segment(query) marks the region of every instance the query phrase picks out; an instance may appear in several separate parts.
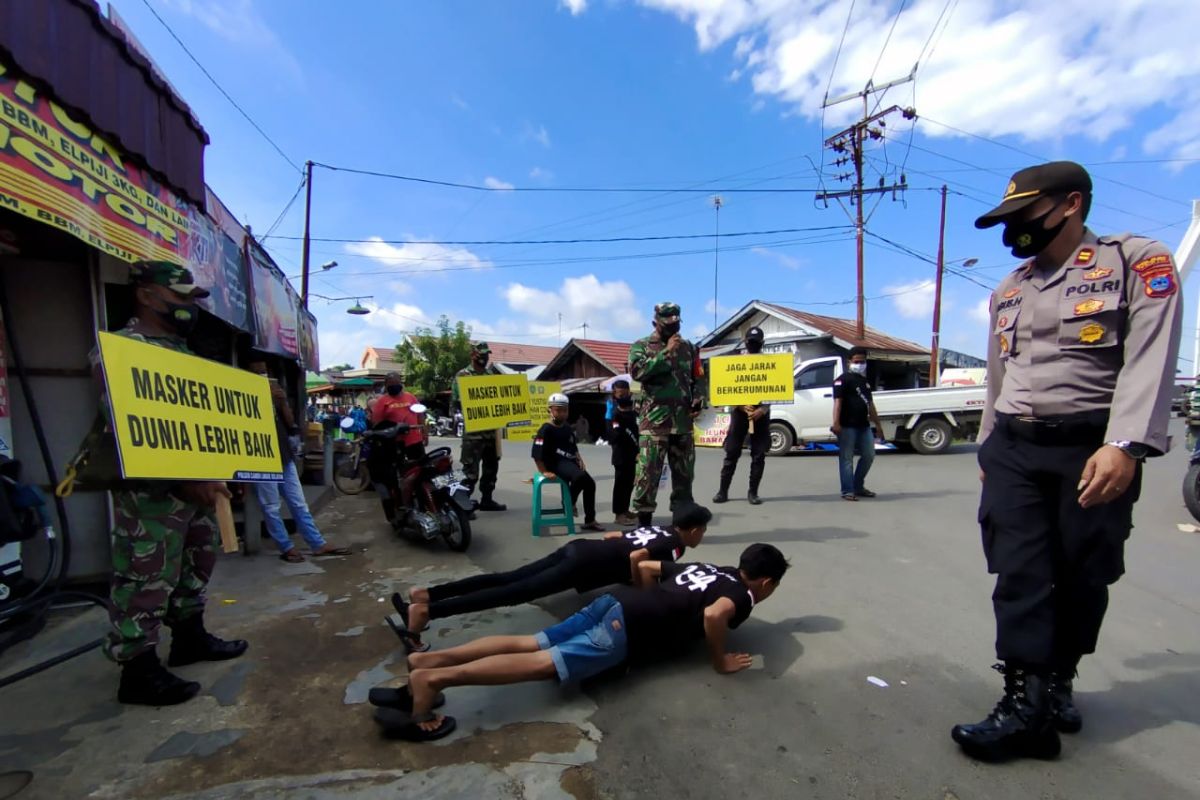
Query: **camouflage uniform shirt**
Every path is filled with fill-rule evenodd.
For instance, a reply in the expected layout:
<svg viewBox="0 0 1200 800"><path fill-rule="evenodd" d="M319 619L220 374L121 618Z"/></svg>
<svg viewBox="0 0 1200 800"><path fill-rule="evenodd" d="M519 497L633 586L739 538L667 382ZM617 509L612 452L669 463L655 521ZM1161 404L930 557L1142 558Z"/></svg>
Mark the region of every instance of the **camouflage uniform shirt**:
<svg viewBox="0 0 1200 800"><path fill-rule="evenodd" d="M691 434L693 429L691 410L693 402L698 399L697 380L703 375L697 348L684 340L673 354L667 352L665 343L656 331L649 336L636 341L632 346L629 355L630 376L640 383L644 397L639 416L639 433L659 436Z"/></svg>

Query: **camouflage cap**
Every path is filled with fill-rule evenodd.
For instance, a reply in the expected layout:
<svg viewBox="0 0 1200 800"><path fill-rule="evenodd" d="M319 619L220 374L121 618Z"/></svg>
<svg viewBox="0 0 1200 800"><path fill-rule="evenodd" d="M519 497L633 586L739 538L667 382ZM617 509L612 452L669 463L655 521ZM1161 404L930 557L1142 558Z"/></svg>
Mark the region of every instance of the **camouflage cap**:
<svg viewBox="0 0 1200 800"><path fill-rule="evenodd" d="M681 312L680 306L676 303L668 301L657 304L654 309L656 318L664 318L680 316Z"/></svg>
<svg viewBox="0 0 1200 800"><path fill-rule="evenodd" d="M190 270L172 262L157 260L141 260L130 265L130 282L136 284L151 284L165 286L181 296L193 298L204 298L210 295L209 291L195 285L194 279Z"/></svg>
<svg viewBox="0 0 1200 800"><path fill-rule="evenodd" d="M491 351L488 342L481 341L474 344L472 350L474 353L485 354L490 354Z"/></svg>

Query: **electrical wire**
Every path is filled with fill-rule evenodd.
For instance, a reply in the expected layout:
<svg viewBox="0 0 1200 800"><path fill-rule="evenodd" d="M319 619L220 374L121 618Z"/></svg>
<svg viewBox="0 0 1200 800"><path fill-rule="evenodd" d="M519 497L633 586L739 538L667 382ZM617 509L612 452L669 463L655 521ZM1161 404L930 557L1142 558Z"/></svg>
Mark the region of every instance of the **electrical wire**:
<svg viewBox="0 0 1200 800"><path fill-rule="evenodd" d="M293 206L299 195L306 185L307 181L307 177L302 177L299 185L291 198L269 228L266 233L259 241L260 245L271 237Z"/></svg>
<svg viewBox="0 0 1200 800"><path fill-rule="evenodd" d="M191 60L213 85L280 156L299 172L303 172L300 166L289 157L282 149L234 99L217 81L185 44L170 26L155 9L149 0L143 0L144 5L179 45Z"/></svg>
<svg viewBox="0 0 1200 800"><path fill-rule="evenodd" d="M905 8L907 0L902 0L895 15L891 26L885 39L869 78L867 84L871 85L894 32L898 22ZM879 102L883 101L881 96Z"/></svg>

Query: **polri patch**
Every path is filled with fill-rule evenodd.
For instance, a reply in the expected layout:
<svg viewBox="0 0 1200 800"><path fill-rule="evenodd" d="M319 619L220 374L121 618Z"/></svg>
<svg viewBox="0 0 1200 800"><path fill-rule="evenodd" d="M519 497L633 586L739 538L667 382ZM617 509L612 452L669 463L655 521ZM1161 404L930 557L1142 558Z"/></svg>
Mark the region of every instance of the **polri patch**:
<svg viewBox="0 0 1200 800"><path fill-rule="evenodd" d="M1082 316L1097 313L1105 307L1105 301L1097 299L1090 299L1074 304L1074 316Z"/></svg>
<svg viewBox="0 0 1200 800"><path fill-rule="evenodd" d="M1173 264L1170 256L1166 254L1158 254L1140 260L1133 265L1131 269L1139 274L1143 274L1149 271L1161 269L1165 267L1173 268Z"/></svg>
<svg viewBox="0 0 1200 800"><path fill-rule="evenodd" d="M1079 339L1081 343L1090 344L1100 341L1107 330L1102 325L1093 322L1087 324L1080 330Z"/></svg>
<svg viewBox="0 0 1200 800"><path fill-rule="evenodd" d="M1098 267L1083 274L1083 278L1088 281L1101 280L1110 276L1113 274L1113 269L1109 268Z"/></svg>
<svg viewBox="0 0 1200 800"><path fill-rule="evenodd" d="M1083 248L1078 253L1073 264L1077 266L1090 264L1095 256L1095 251L1091 248Z"/></svg>

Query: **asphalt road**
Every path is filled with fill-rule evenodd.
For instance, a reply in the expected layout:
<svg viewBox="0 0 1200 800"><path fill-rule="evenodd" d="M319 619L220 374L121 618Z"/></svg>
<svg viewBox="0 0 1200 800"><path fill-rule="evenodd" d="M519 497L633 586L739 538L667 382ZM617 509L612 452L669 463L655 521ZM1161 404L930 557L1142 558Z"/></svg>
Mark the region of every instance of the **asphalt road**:
<svg viewBox="0 0 1200 800"><path fill-rule="evenodd" d="M716 675L699 648L674 662L589 691L599 708L591 720L604 734L594 766L602 792L617 797L732 798L737 796L836 798L1200 798L1200 533L1181 532L1177 524L1191 523L1179 493L1186 460L1180 451L1149 463L1127 556L1127 574L1115 587L1098 654L1084 660L1076 687L1085 722L1083 733L1066 738L1060 760L988 766L964 758L947 736L953 723L982 719L999 697L1001 682L992 665L991 577L986 574L975 517L979 486L973 445L938 457L888 453L877 458L868 484L880 497L851 505L838 499L835 456L803 455L769 459L759 508L744 503L748 459L742 459L729 504L713 507L718 513L696 558L732 565L745 545L762 540L779 546L793 563L783 585L731 638L731 646L757 655L756 668L733 676ZM503 461L500 495L513 509L502 515L480 515L470 559L483 569L511 568L560 545L562 537L535 539L528 535L528 460L511 445ZM598 479L602 521L609 517L611 478L607 449L585 448L585 457ZM715 492L721 452L700 450L695 495L703 503ZM541 605L561 616L577 609L580 598L563 594Z"/></svg>

